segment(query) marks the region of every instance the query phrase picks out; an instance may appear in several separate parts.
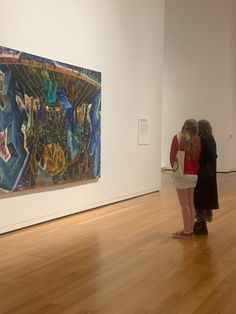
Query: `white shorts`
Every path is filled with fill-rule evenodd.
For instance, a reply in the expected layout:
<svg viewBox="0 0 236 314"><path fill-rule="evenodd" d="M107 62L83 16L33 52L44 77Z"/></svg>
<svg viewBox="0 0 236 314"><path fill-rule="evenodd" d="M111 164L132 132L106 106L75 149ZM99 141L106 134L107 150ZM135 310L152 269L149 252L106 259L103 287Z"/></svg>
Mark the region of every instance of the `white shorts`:
<svg viewBox="0 0 236 314"><path fill-rule="evenodd" d="M197 179L197 175L187 174L185 174L181 177L177 178L173 178L173 182L176 189L183 189L194 188L196 187Z"/></svg>

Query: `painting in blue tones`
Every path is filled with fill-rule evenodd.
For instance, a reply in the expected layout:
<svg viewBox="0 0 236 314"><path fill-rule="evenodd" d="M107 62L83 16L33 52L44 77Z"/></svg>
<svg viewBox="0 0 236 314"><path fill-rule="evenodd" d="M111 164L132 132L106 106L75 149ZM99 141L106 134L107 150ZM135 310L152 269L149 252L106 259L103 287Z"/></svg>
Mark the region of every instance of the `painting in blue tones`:
<svg viewBox="0 0 236 314"><path fill-rule="evenodd" d="M7 192L36 188L43 186L95 179L100 177L100 160L101 144L100 135L101 126L100 122L101 108L101 72L94 71L74 66L0 46L0 192Z"/></svg>

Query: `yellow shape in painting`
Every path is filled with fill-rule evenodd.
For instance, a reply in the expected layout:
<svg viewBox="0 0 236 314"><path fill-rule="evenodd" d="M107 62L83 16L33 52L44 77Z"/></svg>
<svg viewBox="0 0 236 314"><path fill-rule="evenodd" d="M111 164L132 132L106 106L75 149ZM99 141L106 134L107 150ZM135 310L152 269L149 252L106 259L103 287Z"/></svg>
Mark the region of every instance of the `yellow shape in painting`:
<svg viewBox="0 0 236 314"><path fill-rule="evenodd" d="M55 175L59 174L61 172L65 169L65 157L64 153L62 149L58 144L52 143L53 144L49 144L44 147L44 164L46 168L46 169L50 174Z"/></svg>

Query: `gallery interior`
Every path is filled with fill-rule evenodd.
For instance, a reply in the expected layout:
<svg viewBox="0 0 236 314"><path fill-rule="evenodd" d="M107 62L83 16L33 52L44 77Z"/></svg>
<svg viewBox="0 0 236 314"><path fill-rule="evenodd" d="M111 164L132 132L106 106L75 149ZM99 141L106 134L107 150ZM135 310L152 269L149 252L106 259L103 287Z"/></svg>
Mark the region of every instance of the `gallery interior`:
<svg viewBox="0 0 236 314"><path fill-rule="evenodd" d="M235 228L236 186L236 126L235 122L236 104L236 4L235 0L87 0L49 1L21 0L6 1L0 0L2 28L0 46L88 70L92 73L101 73L101 81L94 83L91 77L87 77L87 84L92 96L95 88L101 89L101 127L100 173L95 179L14 191L0 191L0 244L2 251L0 267L1 296L0 313L18 314L41 313L157 314L161 313L174 314L235 313L236 303L233 297L236 276L234 243L236 238ZM172 239L171 233L181 228L181 214L170 171L169 150L173 135L179 132L184 121L189 118L210 120L217 145L217 175L220 206L209 225L209 234L189 240ZM8 69L12 70L18 78L26 80L31 74L26 71L22 78L16 65L12 64ZM142 121L146 121L144 139L139 127ZM59 81L62 70L55 67ZM35 89L30 81L28 89ZM0 181L4 180L2 168ZM0 59L6 58L1 51Z"/></svg>

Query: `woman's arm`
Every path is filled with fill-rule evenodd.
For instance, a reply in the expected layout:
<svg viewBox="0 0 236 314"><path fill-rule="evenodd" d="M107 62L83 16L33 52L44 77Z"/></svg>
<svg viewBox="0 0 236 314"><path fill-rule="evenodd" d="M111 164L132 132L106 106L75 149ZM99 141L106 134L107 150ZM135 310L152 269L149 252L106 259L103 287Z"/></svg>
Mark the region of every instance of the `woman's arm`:
<svg viewBox="0 0 236 314"><path fill-rule="evenodd" d="M175 135L172 140L172 142L170 150L170 163L173 168L173 166L175 160L179 145L177 137L177 135Z"/></svg>

